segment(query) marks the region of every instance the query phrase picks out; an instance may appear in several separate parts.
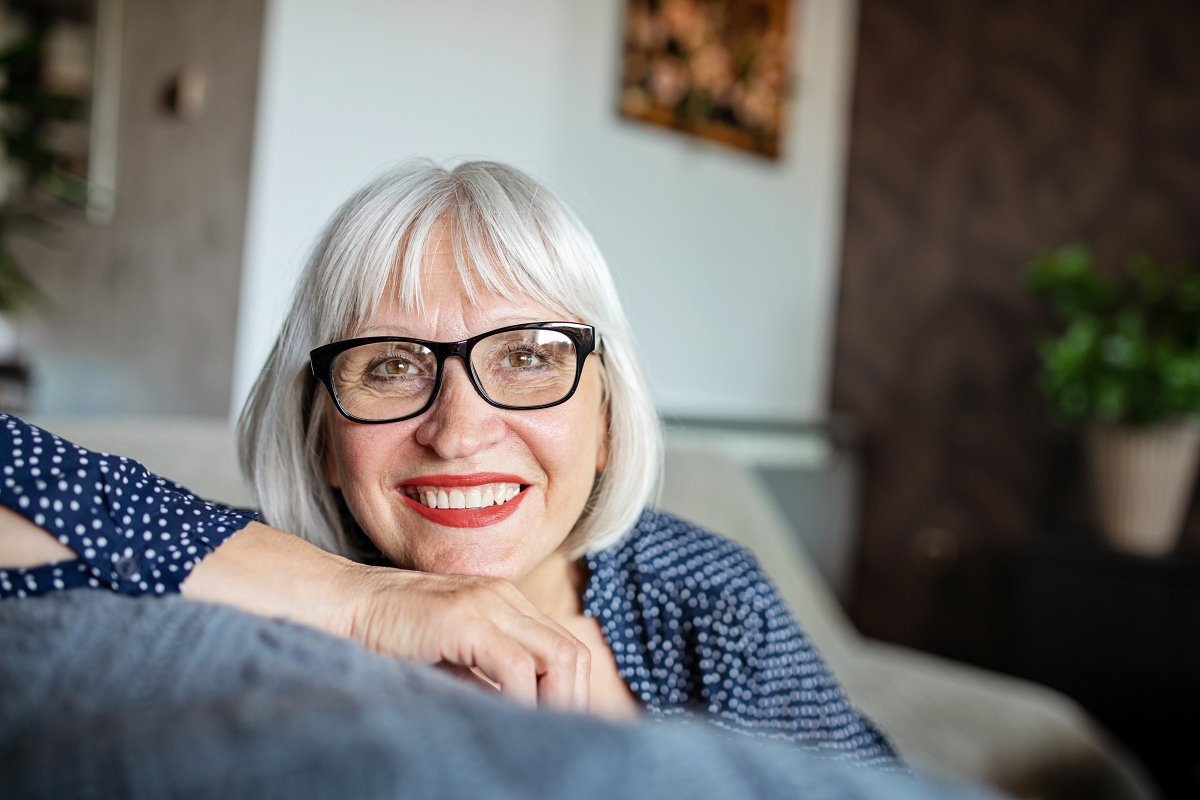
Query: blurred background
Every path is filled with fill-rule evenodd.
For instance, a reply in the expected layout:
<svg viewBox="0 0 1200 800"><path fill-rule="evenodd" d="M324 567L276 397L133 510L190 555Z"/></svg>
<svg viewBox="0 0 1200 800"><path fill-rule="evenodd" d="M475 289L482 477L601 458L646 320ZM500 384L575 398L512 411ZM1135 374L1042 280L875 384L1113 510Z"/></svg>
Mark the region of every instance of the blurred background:
<svg viewBox="0 0 1200 800"><path fill-rule="evenodd" d="M595 234L622 291L673 446L682 452L715 446L757 475L856 627L866 636L1044 683L1072 697L1145 767L1166 797L1200 796L1200 513L1192 501L1197 443L1181 447L1179 504L1163 547L1127 546L1098 509L1089 438L1099 424L1141 430L1194 417L1200 398L1140 417L1131 401L1111 401L1111 374L1072 372L1047 354L1047 336L1084 336L1067 311L1095 327L1095 370L1118 369L1117 345L1158 329L1151 311L1179 296L1177 315L1195 314L1188 283L1200 260L1200 4L1187 0L9 0L0 4L0 120L6 149L0 172L0 405L45 419L228 421L236 416L278 332L296 276L324 221L354 189L404 157L500 159L525 169L562 195ZM1031 291L1030 264L1043 257L1050 295L1119 279L1135 252L1163 266L1161 287L1121 305L1113 287L1057 307ZM1188 316L1165 380L1183 393L1200 374L1200 323ZM1054 400L1082 387L1099 399L1068 420Z"/></svg>

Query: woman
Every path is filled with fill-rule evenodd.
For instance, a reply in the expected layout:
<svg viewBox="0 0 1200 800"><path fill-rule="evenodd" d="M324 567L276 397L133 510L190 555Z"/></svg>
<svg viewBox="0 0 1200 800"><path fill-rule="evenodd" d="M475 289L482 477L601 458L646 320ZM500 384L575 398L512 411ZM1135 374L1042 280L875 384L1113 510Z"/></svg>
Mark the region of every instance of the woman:
<svg viewBox="0 0 1200 800"><path fill-rule="evenodd" d="M468 576L514 586L545 618L529 613L510 595L481 601L519 609L508 627L526 640L570 634L587 648L546 644L542 652L577 669L513 668L458 653L445 660L482 671L505 692L526 700L560 698L608 717L669 716L700 710L724 727L792 740L806 747L871 764L895 764L890 746L851 706L748 553L675 517L648 510L661 460L657 423L607 267L584 227L558 200L523 174L498 164L466 163L451 172L416 162L380 179L347 202L330 223L300 283L295 302L239 425L244 468L254 483L265 520L340 556L429 575ZM198 596L228 601L254 581L231 588L221 579L200 580ZM182 587L194 582L240 535L202 560ZM261 611L271 604L260 597L239 604Z"/></svg>

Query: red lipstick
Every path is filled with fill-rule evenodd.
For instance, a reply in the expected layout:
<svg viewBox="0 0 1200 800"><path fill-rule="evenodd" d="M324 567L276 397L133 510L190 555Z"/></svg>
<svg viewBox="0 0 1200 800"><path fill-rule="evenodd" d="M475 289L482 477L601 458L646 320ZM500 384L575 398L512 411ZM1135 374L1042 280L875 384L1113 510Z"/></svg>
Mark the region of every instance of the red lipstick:
<svg viewBox="0 0 1200 800"><path fill-rule="evenodd" d="M399 482L396 487L405 503L424 518L441 525L456 528L470 528L485 527L499 523L513 514L525 495L524 489L506 502L485 507L465 509L432 508L410 497L404 492L404 488L412 486L465 487L497 483L515 484L527 487L529 483L517 475L496 473L474 473L467 475L425 475Z"/></svg>
<svg viewBox="0 0 1200 800"><path fill-rule="evenodd" d="M448 527L463 528L485 527L499 523L513 514L526 494L522 491L512 499L501 505L494 505L486 508L464 509L450 509L430 508L402 494L402 499L414 510L428 520Z"/></svg>
<svg viewBox="0 0 1200 800"><path fill-rule="evenodd" d="M420 476L400 482L396 487L409 486L474 486L501 482L528 485L527 481L517 475L486 472L488 473L474 473L467 475L458 475L444 474Z"/></svg>

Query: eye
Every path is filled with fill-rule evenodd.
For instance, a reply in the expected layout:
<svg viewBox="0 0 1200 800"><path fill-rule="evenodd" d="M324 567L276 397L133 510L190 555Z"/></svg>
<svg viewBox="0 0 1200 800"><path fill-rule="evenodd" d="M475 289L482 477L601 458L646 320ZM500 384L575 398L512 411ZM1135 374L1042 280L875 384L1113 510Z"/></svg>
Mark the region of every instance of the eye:
<svg viewBox="0 0 1200 800"><path fill-rule="evenodd" d="M534 353L527 351L515 351L507 355L502 362L504 366L515 368L530 368L536 366L538 359Z"/></svg>
<svg viewBox="0 0 1200 800"><path fill-rule="evenodd" d="M376 371L389 376L396 376L416 374L418 371L417 367L408 361L403 359L390 359L383 362L376 367Z"/></svg>

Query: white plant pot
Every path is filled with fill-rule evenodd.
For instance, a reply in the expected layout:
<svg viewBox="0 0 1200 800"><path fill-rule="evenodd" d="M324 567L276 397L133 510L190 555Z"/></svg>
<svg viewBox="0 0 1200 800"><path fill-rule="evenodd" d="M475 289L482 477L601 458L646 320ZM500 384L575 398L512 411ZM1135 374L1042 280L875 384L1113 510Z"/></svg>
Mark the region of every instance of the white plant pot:
<svg viewBox="0 0 1200 800"><path fill-rule="evenodd" d="M1187 418L1143 428L1106 424L1094 424L1085 434L1085 450L1098 523L1105 540L1115 548L1147 556L1161 556L1170 553L1178 542L1195 481L1200 452L1200 425L1194 419Z"/></svg>

